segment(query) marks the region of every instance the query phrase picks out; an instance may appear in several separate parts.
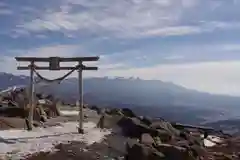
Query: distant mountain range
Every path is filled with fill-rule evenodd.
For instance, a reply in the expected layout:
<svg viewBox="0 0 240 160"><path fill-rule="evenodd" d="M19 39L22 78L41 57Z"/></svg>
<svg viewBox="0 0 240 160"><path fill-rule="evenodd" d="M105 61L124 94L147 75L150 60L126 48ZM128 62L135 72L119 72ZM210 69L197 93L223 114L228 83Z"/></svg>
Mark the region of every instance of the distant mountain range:
<svg viewBox="0 0 240 160"><path fill-rule="evenodd" d="M169 120L193 124L206 123L214 123L218 121L224 122L227 120L232 119L237 120L240 116L240 97L235 97L224 95L215 95L187 89L169 82L163 82L159 80L145 80L129 78L130 79L116 78L111 79L106 77L101 78L92 78L84 79L84 102L93 105L113 107L126 107L134 109L138 114L159 117L163 117ZM69 103L75 103L78 97L78 81L75 77L65 80L60 84L56 84L44 86L38 85L36 88L37 92L41 92L54 94L58 97ZM5 89L12 86L19 85L29 85L29 77L25 76L18 76L6 73L0 73L0 89Z"/></svg>

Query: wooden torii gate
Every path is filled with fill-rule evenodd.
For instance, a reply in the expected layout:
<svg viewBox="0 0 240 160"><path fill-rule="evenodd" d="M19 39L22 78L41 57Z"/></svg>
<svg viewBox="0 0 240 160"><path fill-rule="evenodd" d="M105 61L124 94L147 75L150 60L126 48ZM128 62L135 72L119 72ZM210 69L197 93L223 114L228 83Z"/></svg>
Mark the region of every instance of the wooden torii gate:
<svg viewBox="0 0 240 160"><path fill-rule="evenodd" d="M88 67L84 65L83 66L83 62L90 61L98 61L100 57L94 56L96 57L46 57L15 57L15 59L19 62L30 62L30 65L26 66L18 66L17 69L20 70L30 70L30 85L29 89L30 97L30 103L29 101L30 109L28 119L29 122L31 126L30 131L33 125L33 121L34 105L33 106L34 98L34 69L37 70L72 70L76 68L71 66L64 67L60 67L60 62L78 62L79 66L80 66L78 70L79 86L79 98L78 102L79 110L79 124L78 133L84 134L83 125L83 80L82 71L85 70L98 70L98 67ZM36 67L35 62L48 62L50 66L37 66Z"/></svg>

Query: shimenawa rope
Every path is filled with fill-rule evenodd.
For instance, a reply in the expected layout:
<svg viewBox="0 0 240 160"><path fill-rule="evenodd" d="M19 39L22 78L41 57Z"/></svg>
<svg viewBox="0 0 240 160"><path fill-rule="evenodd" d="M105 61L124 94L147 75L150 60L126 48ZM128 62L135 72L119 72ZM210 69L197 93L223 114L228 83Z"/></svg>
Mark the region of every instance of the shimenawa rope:
<svg viewBox="0 0 240 160"><path fill-rule="evenodd" d="M49 79L44 77L38 72L37 72L35 68L37 66L33 66L32 68L34 72L37 76L39 79L34 81L36 82L34 83L41 83L39 82L44 81L50 83L57 81L60 81L57 83L61 83L62 79L63 80L71 74L76 70L80 68L81 66L82 68L82 65L78 65L76 66L71 70L67 73L61 77L54 79Z"/></svg>

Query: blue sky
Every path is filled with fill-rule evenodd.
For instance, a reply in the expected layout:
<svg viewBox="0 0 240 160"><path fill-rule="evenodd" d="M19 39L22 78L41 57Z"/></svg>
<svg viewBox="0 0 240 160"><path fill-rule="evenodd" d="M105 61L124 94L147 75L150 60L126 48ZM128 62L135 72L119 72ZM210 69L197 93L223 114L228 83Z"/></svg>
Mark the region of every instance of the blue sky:
<svg viewBox="0 0 240 160"><path fill-rule="evenodd" d="M93 64L99 66L100 70L96 72L87 72L83 74L87 77L92 76L108 76L139 77L145 79L159 79L165 81L170 81L183 86L213 93L237 95L240 95L240 44L240 1L236 0L43 0L39 1L27 0L1 0L0 5L0 53L1 57L0 64L1 71L17 74L28 74L28 72L20 72L15 70L17 65L13 58L16 56L83 56L100 55L100 62ZM44 75L54 77L64 74L59 72L42 72Z"/></svg>

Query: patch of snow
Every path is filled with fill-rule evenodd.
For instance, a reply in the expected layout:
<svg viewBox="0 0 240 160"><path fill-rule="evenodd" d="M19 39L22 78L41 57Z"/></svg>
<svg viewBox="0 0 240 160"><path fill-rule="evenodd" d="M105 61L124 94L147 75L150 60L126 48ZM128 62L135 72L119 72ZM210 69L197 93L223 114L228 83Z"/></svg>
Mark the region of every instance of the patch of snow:
<svg viewBox="0 0 240 160"><path fill-rule="evenodd" d="M59 143L66 144L72 141L78 141L83 142L88 145L90 145L96 142L100 142L105 136L111 133L110 130L103 131L97 128L95 123L91 122L84 123L83 126L85 133L82 135L77 132L78 122L66 122L68 123L63 123L59 126L50 127L46 128L36 128L32 131L20 130L6 130L0 131L0 157L4 156L13 159L23 159L27 156L39 152L52 152L57 151L53 148Z"/></svg>
<svg viewBox="0 0 240 160"><path fill-rule="evenodd" d="M26 88L26 86L22 85L16 85L18 86L13 86L6 88L8 89L2 90L0 92L1 95L8 94L9 92L13 92L13 91Z"/></svg>
<svg viewBox="0 0 240 160"><path fill-rule="evenodd" d="M37 101L39 102L37 103L42 104L46 104L46 100L45 99L41 99Z"/></svg>
<svg viewBox="0 0 240 160"><path fill-rule="evenodd" d="M70 111L72 110L61 110L60 113L61 111L61 115L66 116L72 116L79 115L79 111L74 110Z"/></svg>
<svg viewBox="0 0 240 160"><path fill-rule="evenodd" d="M212 147L216 145L217 144L207 139L204 139L204 145L207 147Z"/></svg>
<svg viewBox="0 0 240 160"><path fill-rule="evenodd" d="M211 136L211 135L207 137L210 139L212 139L210 140L217 143L221 143L222 142L221 138L216 136Z"/></svg>
<svg viewBox="0 0 240 160"><path fill-rule="evenodd" d="M208 136L208 137L204 139L204 145L207 147L212 147L220 143L222 143L222 139L219 137L211 135ZM201 135L202 138L205 136Z"/></svg>

